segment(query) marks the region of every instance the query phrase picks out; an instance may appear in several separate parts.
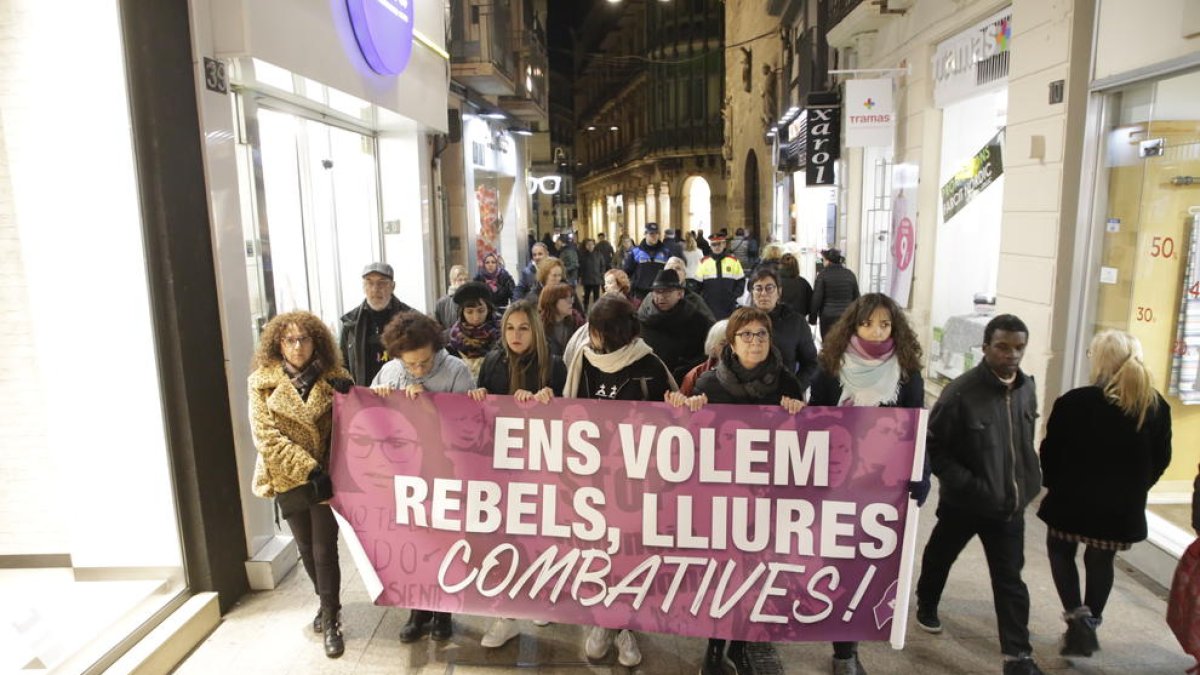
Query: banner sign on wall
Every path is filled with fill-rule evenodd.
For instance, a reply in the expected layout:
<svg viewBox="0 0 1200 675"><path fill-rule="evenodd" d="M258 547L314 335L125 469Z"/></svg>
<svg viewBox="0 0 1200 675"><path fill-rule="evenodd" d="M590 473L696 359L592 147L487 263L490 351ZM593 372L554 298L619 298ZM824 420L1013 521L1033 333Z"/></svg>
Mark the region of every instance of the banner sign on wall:
<svg viewBox="0 0 1200 675"><path fill-rule="evenodd" d="M891 205L891 225L889 255L889 296L902 307L908 307L912 284L915 256L916 234L916 201L919 168L917 164L899 163L893 166Z"/></svg>
<svg viewBox="0 0 1200 675"><path fill-rule="evenodd" d="M840 129L841 117L837 92L815 92L809 94L806 109L807 137L806 186L835 185L834 165L840 154Z"/></svg>
<svg viewBox="0 0 1200 675"><path fill-rule="evenodd" d="M908 497L907 482L922 474L926 415L922 410L887 408L809 408L794 416L777 407L710 405L695 413L664 404L557 399L545 405L504 396L477 402L462 394L423 394L414 400L395 394L384 400L363 387L337 397L330 471L336 488L332 504L375 604L689 635L765 641L887 640L902 647L916 538L916 505Z"/></svg>
<svg viewBox="0 0 1200 675"><path fill-rule="evenodd" d="M414 33L414 0L345 0L352 29L360 51L372 70L383 75L398 75L404 71L411 56Z"/></svg>
<svg viewBox="0 0 1200 675"><path fill-rule="evenodd" d="M941 196L943 215L942 222L946 223L961 210L977 195L982 192L1003 173L1002 150L1005 132L1002 128L941 188Z"/></svg>
<svg viewBox="0 0 1200 675"><path fill-rule="evenodd" d="M893 91L893 82L891 78L847 80L845 94L845 143L847 147L889 147L893 145L896 119Z"/></svg>
<svg viewBox="0 0 1200 675"><path fill-rule="evenodd" d="M1001 88L1006 84L1009 71L1012 33L1012 11L1010 7L984 20L965 31L939 44L933 57L934 93L935 106L943 108L955 102L989 91Z"/></svg>

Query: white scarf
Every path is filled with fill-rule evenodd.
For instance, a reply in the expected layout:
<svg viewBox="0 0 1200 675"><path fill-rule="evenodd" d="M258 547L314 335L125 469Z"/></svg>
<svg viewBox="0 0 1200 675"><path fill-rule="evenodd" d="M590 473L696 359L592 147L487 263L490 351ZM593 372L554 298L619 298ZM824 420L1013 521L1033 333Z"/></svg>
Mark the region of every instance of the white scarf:
<svg viewBox="0 0 1200 675"><path fill-rule="evenodd" d="M590 343L586 343L574 352L573 357L568 365L567 381L562 395L566 398L576 398L579 384L582 378L583 362L585 358L594 366L605 373L615 373L654 352L643 339L637 337L629 345L610 353L599 353L594 350Z"/></svg>
<svg viewBox="0 0 1200 675"><path fill-rule="evenodd" d="M839 375L842 391L838 406L872 407L895 403L898 399L901 371L898 360L893 354L884 359L873 359L859 355L849 348L845 353Z"/></svg>

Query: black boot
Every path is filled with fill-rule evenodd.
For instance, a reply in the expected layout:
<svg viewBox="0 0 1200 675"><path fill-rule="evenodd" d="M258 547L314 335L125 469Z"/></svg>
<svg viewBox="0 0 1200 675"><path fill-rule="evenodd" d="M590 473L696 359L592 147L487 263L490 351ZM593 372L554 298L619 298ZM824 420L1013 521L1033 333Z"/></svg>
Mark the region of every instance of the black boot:
<svg viewBox="0 0 1200 675"><path fill-rule="evenodd" d="M1094 620L1088 607L1083 606L1063 615L1067 623L1067 629L1063 637L1063 644L1059 654L1065 656L1077 656L1090 657L1095 651L1099 650L1098 640L1094 626Z"/></svg>
<svg viewBox="0 0 1200 675"><path fill-rule="evenodd" d="M323 610L319 609L313 620L312 625L313 632L317 634L322 634L324 630Z"/></svg>
<svg viewBox="0 0 1200 675"><path fill-rule="evenodd" d="M727 675L734 672L734 665L725 655L725 641L717 639L709 639L706 654L700 670L700 675Z"/></svg>
<svg viewBox="0 0 1200 675"><path fill-rule="evenodd" d="M740 640L734 640L729 643L727 654L727 660L733 665L732 672L738 675L752 675L753 669L748 649L748 642Z"/></svg>
<svg viewBox="0 0 1200 675"><path fill-rule="evenodd" d="M433 623L430 636L432 640L439 641L446 641L452 636L452 615L447 612L433 612L432 624Z"/></svg>
<svg viewBox="0 0 1200 675"><path fill-rule="evenodd" d="M340 626L337 610L323 610L321 615L324 631L324 647L325 653L328 658L337 658L343 655L344 651L344 641Z"/></svg>
<svg viewBox="0 0 1200 675"><path fill-rule="evenodd" d="M400 631L399 638L402 643L410 643L420 639L428 628L433 616L432 612L424 610L411 610L409 618Z"/></svg>

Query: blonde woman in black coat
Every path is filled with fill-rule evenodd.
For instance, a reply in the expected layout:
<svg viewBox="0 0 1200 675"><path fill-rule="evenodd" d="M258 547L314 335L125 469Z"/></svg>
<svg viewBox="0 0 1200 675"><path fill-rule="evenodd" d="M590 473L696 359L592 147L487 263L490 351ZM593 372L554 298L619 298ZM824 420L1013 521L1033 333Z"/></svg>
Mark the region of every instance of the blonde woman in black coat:
<svg viewBox="0 0 1200 675"><path fill-rule="evenodd" d="M1066 393L1054 403L1040 451L1043 481L1047 491L1037 514L1048 525L1047 548L1051 570L1067 624L1060 654L1072 656L1089 656L1100 647L1096 635L1112 587L1114 554L1147 537L1145 512L1148 493L1170 462L1172 437L1170 408L1153 386L1151 375L1143 362L1142 347L1136 337L1121 331L1105 331L1095 336L1088 351L1092 384ZM1086 591L1082 597L1075 559L1079 545L1084 544Z"/></svg>

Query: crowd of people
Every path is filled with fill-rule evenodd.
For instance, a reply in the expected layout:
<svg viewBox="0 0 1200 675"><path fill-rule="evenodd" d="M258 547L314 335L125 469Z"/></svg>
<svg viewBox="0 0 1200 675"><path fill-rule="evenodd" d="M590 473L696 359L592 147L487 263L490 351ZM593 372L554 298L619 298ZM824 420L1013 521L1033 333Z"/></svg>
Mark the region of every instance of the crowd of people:
<svg viewBox="0 0 1200 675"><path fill-rule="evenodd" d="M426 316L396 298L394 270L387 263L371 263L362 270L363 303L343 316L338 340L319 318L305 311L280 314L264 327L249 382L252 422L259 455L253 491L275 499L294 536L320 604L313 625L331 659L342 655L336 522L327 503L333 491L327 474L334 393L365 385L381 396L419 397L424 392L464 393L479 401L491 394L547 403L557 397L662 402L694 412L713 404L780 406L793 415L807 406L874 406L920 408L926 405L920 342L903 309L880 292L860 295L856 279L837 249L824 250L825 267L811 285L800 273L796 257L768 244L760 251L744 233L677 236L650 223L640 244L623 235L615 248L601 235L577 248L568 236L531 244L529 264L511 275L497 254L485 256L472 282L462 265L449 269L449 291ZM1063 395L1053 405L1039 453L1034 444L1039 407L1033 381L1020 367L1032 335L1018 316L1004 314L993 317L984 330L979 363L944 387L929 413L924 477L908 483L910 498L923 505L935 474L939 482L938 518L923 553L916 588L916 626L933 634L943 631L938 609L950 568L969 541L978 535L987 556L1005 674L1038 673L1028 631L1030 595L1023 581L1025 509L1046 488L1037 515L1048 524L1048 563L1064 612L1063 655L1090 656L1099 646L1098 634L1112 585L1115 553L1146 537L1146 495L1171 461L1170 409L1156 392L1136 337L1113 330L1096 335L1089 351L1092 383ZM642 661L636 634L632 630L595 627L585 632L584 651L599 660L615 646L619 663L630 668ZM414 609L399 633L401 642L450 639L454 629L451 614ZM746 644L709 640L700 675L749 672ZM854 642L834 642L831 669L837 675L866 673ZM496 618L480 642L499 648L521 632L516 620ZM1083 591L1075 559L1082 545L1085 576ZM810 325L820 327L819 347Z"/></svg>

